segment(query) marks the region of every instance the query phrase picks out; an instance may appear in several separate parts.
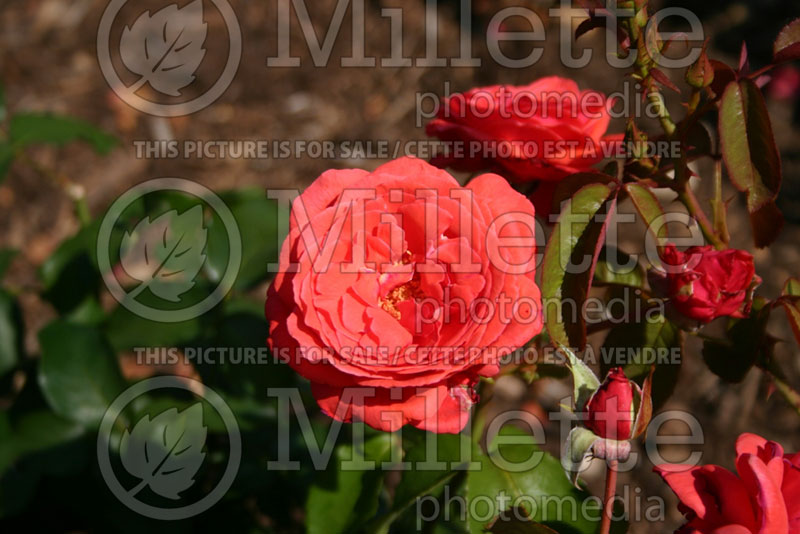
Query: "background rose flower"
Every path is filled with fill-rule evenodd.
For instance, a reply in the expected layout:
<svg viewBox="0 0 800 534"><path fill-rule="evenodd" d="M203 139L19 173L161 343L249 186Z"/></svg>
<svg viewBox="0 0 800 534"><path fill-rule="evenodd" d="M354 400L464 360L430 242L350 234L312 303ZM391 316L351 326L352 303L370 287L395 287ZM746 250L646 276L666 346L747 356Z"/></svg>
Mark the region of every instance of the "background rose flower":
<svg viewBox="0 0 800 534"><path fill-rule="evenodd" d="M466 424L477 378L498 373L498 358L525 343L541 330L540 291L534 282L535 250L532 205L497 175L482 175L463 188L448 174L419 159L403 158L384 165L371 173L357 169L325 172L294 202L290 232L281 250L280 271L269 290L266 308L273 348L290 349L289 363L312 383L312 393L325 413L344 422L359 418L375 428L392 431L407 423L434 432L458 432ZM347 204L346 190L367 190L372 198L363 202ZM352 260L357 265L347 273L344 265ZM321 271L326 254L330 254L330 265ZM508 238L524 238L513 243L501 241Z"/></svg>
<svg viewBox="0 0 800 534"><path fill-rule="evenodd" d="M755 272L753 257L747 252L736 249L730 249L719 251L710 246L692 247L683 252L679 251L673 244L668 244L661 252L662 259L667 266L666 279L666 291L676 309L682 314L692 319L705 323L722 316L744 317L748 296L748 290L754 282Z"/></svg>
<svg viewBox="0 0 800 534"><path fill-rule="evenodd" d="M446 98L436 118L427 125L426 132L430 135L446 141L466 142L466 157L440 156L433 159L432 164L462 171L493 170L516 182L559 180L568 175L588 169L604 158L602 144L621 141L622 135L605 136L610 120L609 108L611 104L602 93L589 90L580 91L575 82L569 79L553 76L540 79L526 86L491 86L473 89L462 94L455 94ZM470 143L486 144L498 148L497 155L471 150ZM555 150L556 142L569 149L562 152ZM504 147L509 155L502 154Z"/></svg>
<svg viewBox="0 0 800 534"><path fill-rule="evenodd" d="M681 510L689 521L676 532L688 534L788 534L800 531L800 454L785 454L781 446L754 434L745 433L740 436L736 445L736 467L739 477L721 466L658 465L655 469L680 499Z"/></svg>

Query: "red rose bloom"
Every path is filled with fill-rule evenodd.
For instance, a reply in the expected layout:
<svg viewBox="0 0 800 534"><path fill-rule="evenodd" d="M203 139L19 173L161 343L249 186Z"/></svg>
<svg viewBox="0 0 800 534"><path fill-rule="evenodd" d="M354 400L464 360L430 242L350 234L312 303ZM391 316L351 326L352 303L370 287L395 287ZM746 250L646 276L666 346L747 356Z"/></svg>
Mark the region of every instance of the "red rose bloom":
<svg viewBox="0 0 800 534"><path fill-rule="evenodd" d="M571 174L589 169L604 158L603 144L620 141L621 135L604 137L610 121L610 102L599 92L587 90L581 91L573 80L553 76L540 79L526 86L492 86L474 89L447 97L437 116L426 128L428 135L447 141L463 142L464 154L452 153L435 157L431 162L435 165L465 171L493 170L516 182L539 180L555 181Z"/></svg>
<svg viewBox="0 0 800 534"><path fill-rule="evenodd" d="M755 279L755 270L752 256L745 251L734 249L719 251L710 246L692 247L681 253L673 244L668 244L661 253L661 258L665 264L667 285L666 289L671 302L680 313L692 319L705 323L722 316L745 317L748 290Z"/></svg>
<svg viewBox="0 0 800 534"><path fill-rule="evenodd" d="M632 436L634 417L634 388L638 387L626 377L621 367L610 370L605 380L588 401L586 407L586 417L585 426L595 434L603 439L622 440L629 440Z"/></svg>
<svg viewBox="0 0 800 534"><path fill-rule="evenodd" d="M389 162L371 173L361 170L334 170L324 173L294 202L289 234L281 250L280 271L269 290L265 311L270 324L270 343L302 375L310 380L314 397L324 412L339 421L362 420L374 428L393 431L405 424L436 432L458 432L466 425L478 378L498 373L498 358L523 345L541 330L540 292L534 281L535 247L532 205L497 175L482 175L463 188L448 174L419 159L405 158Z"/></svg>
<svg viewBox="0 0 800 534"><path fill-rule="evenodd" d="M800 454L785 454L780 445L753 434L740 435L736 445L736 467L739 477L722 467L713 465L699 466L661 465L654 468L681 500L680 509L689 521L676 532L680 534L788 534L800 532Z"/></svg>

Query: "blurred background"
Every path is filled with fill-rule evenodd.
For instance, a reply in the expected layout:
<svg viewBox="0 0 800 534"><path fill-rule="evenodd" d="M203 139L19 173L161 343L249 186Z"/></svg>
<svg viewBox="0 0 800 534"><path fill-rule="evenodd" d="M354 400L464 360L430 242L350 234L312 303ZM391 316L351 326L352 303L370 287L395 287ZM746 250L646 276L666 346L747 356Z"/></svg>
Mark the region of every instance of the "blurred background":
<svg viewBox="0 0 800 534"><path fill-rule="evenodd" d="M187 117L158 118L130 108L110 89L97 63L97 29L107 2L94 0L4 0L0 9L0 79L9 116L43 111L79 119L106 133L88 132L65 144L52 132L26 147L0 178L0 240L4 269L1 336L12 341L13 362L0 368L0 529L4 532L121 532L162 531L303 532L305 495L312 472L305 470L298 476L266 470L276 450L275 406L263 393L268 386L303 385L283 366L240 368L144 365L136 361L133 347L263 346L267 335L261 308L269 281L266 264L275 258L277 207L265 199L266 189L304 188L327 168L376 168L380 158L152 158L137 154L137 142L149 140L424 140L424 129L417 126L417 94L454 92L481 85L524 84L542 76L559 75L575 79L581 87L609 93L624 90L625 73L606 64L603 35L598 30L580 38L576 50L594 49L593 61L583 69L567 69L559 61L559 44L573 34L559 29L560 18L571 10L556 3L473 0L471 24L473 55L482 59L482 67L342 68L339 60L351 54L350 10L326 67L314 67L296 17L291 22L292 53L302 58L299 68L267 67L267 58L278 54L278 2L271 0L230 0L242 30L242 60L232 84L214 104ZM84 366L87 383L69 382L75 393L112 373L127 382L162 373L195 377L219 392L234 409L243 434L243 458L238 477L224 499L205 515L166 525L136 516L111 495L98 472L95 449L97 419L70 418L71 391L65 394L67 405L56 408L39 360L46 351L77 353ZM142 319L118 307L102 284L92 252L98 221L116 198L134 185L156 177L179 177L195 181L220 194L232 209L243 234L244 266L231 295L217 308L197 319L167 326ZM780 395L771 395L760 371L752 371L738 384L725 383L707 369L700 354L700 340L689 337L674 393L660 409L687 410L701 421L707 443L690 447L703 452L703 461L732 467L735 439L742 431L753 431L800 451L800 419ZM763 295L774 298L787 278L800 273L800 66L789 64L776 71L765 92L784 167L784 181L779 204L788 222L776 244L765 250L754 250L743 199L730 189L732 245L754 252ZM773 40L781 27L800 14L796 0L721 1L652 2L653 8L680 6L694 11L703 23L711 57L736 65L742 40L747 42L754 70L769 62ZM490 58L485 39L490 16L507 5L535 9L548 29L542 59L528 69L503 68ZM381 16L381 8L402 7L405 54L411 58L425 55L425 4L422 0L366 1L366 51L379 58L391 55L388 19ZM510 377L497 382L492 400L499 408L521 406L540 419L570 392L569 380L543 379L531 385ZM681 522L674 497L646 463L622 480L667 501L665 525L633 524L630 532L673 531ZM439 52L444 57L458 57L462 31L458 0L439 0ZM800 358L786 321L776 313L771 333L781 341L776 346L776 357L798 385ZM209 428L209 466L202 472L212 486L225 462L226 437ZM321 40L336 7L336 0L316 0L309 9ZM197 75L212 77L229 53L224 44L208 42L206 54L211 67ZM155 196L135 208L140 213L160 213L178 201L168 196ZM143 414L178 401L154 396L135 409ZM507 42L503 49L511 57L526 57L532 44ZM165 3L141 0L129 9L158 11ZM590 488L598 494L603 473L593 469L587 476ZM643 236L632 229L625 241L635 252ZM91 359L98 353L108 354L118 371ZM613 121L609 133L623 132L624 119ZM219 20L209 17L210 33L222 31ZM686 427L664 427L663 433L685 434ZM675 458L685 457L688 448L675 446ZM524 20L511 19L508 24L526 29ZM684 72L667 72L680 83ZM66 324L81 324L79 331L67 329ZM643 122L655 132L658 124Z"/></svg>

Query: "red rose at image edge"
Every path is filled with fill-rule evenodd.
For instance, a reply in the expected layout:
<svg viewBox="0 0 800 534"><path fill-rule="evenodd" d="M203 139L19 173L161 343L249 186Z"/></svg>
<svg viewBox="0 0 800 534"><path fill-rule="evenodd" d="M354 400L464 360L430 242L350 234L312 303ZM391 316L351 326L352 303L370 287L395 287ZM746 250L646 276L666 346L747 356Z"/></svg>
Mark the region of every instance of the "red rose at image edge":
<svg viewBox="0 0 800 534"><path fill-rule="evenodd" d="M666 272L667 290L670 301L679 312L687 317L705 323L718 317L727 316L742 318L748 313L747 307L748 291L753 283L759 281L755 274L753 257L748 253L739 249L715 250L712 246L692 247L683 252L679 251L673 244L669 244L661 251L661 259L669 266L680 266L676 272Z"/></svg>
<svg viewBox="0 0 800 534"><path fill-rule="evenodd" d="M526 86L487 86L452 95L446 98L436 116L426 127L427 134L445 141L464 142L466 153L461 157L455 154L443 154L431 159L434 165L469 172L492 169L515 182L542 181L557 181L570 174L587 170L604 158L604 146L619 143L624 135L605 136L611 117L609 111L613 103L599 92L588 90L581 91L573 80L553 76L540 79ZM482 149L472 155L470 148L471 142L517 144L522 143L533 144L538 148L535 154L516 149L507 158L500 154L484 154ZM568 152L561 154L545 150L557 150L556 142L576 143L573 151L567 143Z"/></svg>
<svg viewBox="0 0 800 534"><path fill-rule="evenodd" d="M670 487L680 500L679 508L686 517L687 523L675 532L682 534L794 534L800 532L800 454L785 454L781 446L754 434L744 433L738 439L736 445L736 469L739 476L717 465L693 466L667 464L658 466L654 469Z"/></svg>
<svg viewBox="0 0 800 534"><path fill-rule="evenodd" d="M491 250L503 237L534 237L533 229L519 222L492 226L493 219L512 213L534 219L533 205L499 176L491 174L476 177L463 189L451 175L416 158L401 158L370 172L359 170L333 170L323 173L293 204L290 232L281 250L280 269L268 292L265 312L270 323L270 347L289 350L288 364L310 381L315 398L325 414L342 421L363 420L376 429L393 431L408 423L428 431L457 433L466 425L474 398L474 387L480 376L491 376L499 372L499 358L524 344L541 331L540 291L534 281L535 244L502 248L502 259L518 267L507 273L490 260ZM525 319L502 322L499 312L480 322L456 315L425 313L419 299L441 306L446 292L469 305L479 298L506 307L504 316ZM360 267L356 273L340 271L341 261L351 261L354 240L366 249L364 258L375 265L411 265L410 273ZM376 198L363 202L362 209L336 210L345 189L370 189ZM323 249L327 234L332 234L332 264L323 272L314 272L310 266L320 256L306 246L317 241ZM425 239L425 198L437 193L437 236ZM390 348L390 358L351 357L379 347ZM479 272L455 272L461 255L479 266ZM447 357L447 348L473 349L465 358ZM364 219L365 232L349 230L355 216ZM472 192L471 201L451 198L452 191ZM526 312L510 310L513 303L532 302ZM434 266L426 271L419 266L429 258ZM421 312L427 320L421 329L417 324ZM295 272L286 272L292 262L300 265ZM460 228L463 220L471 225L470 231Z"/></svg>
<svg viewBox="0 0 800 534"><path fill-rule="evenodd" d="M586 407L586 417L585 426L595 434L603 439L622 440L627 440L631 438L633 430L634 414L634 387L638 387L626 377L621 367L616 367L609 372L605 380L588 401Z"/></svg>

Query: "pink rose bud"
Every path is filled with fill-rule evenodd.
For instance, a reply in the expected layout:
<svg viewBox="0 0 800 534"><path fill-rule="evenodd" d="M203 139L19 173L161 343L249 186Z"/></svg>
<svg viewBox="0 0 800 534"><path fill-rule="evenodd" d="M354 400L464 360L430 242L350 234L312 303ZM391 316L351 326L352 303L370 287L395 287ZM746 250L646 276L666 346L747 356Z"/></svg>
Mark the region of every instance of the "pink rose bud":
<svg viewBox="0 0 800 534"><path fill-rule="evenodd" d="M672 304L682 315L703 323L709 322L718 317L727 316L743 318L748 312L748 294L754 283L760 281L755 275L753 257L745 251L733 249L719 251L710 246L692 247L683 252L679 251L673 244L668 244L664 249L661 255L665 265L667 285L666 290Z"/></svg>
<svg viewBox="0 0 800 534"><path fill-rule="evenodd" d="M616 367L609 372L605 380L588 401L586 406L587 418L584 425L595 434L602 438L616 440L627 440L633 438L634 408L634 393L637 386L628 379L621 367Z"/></svg>

